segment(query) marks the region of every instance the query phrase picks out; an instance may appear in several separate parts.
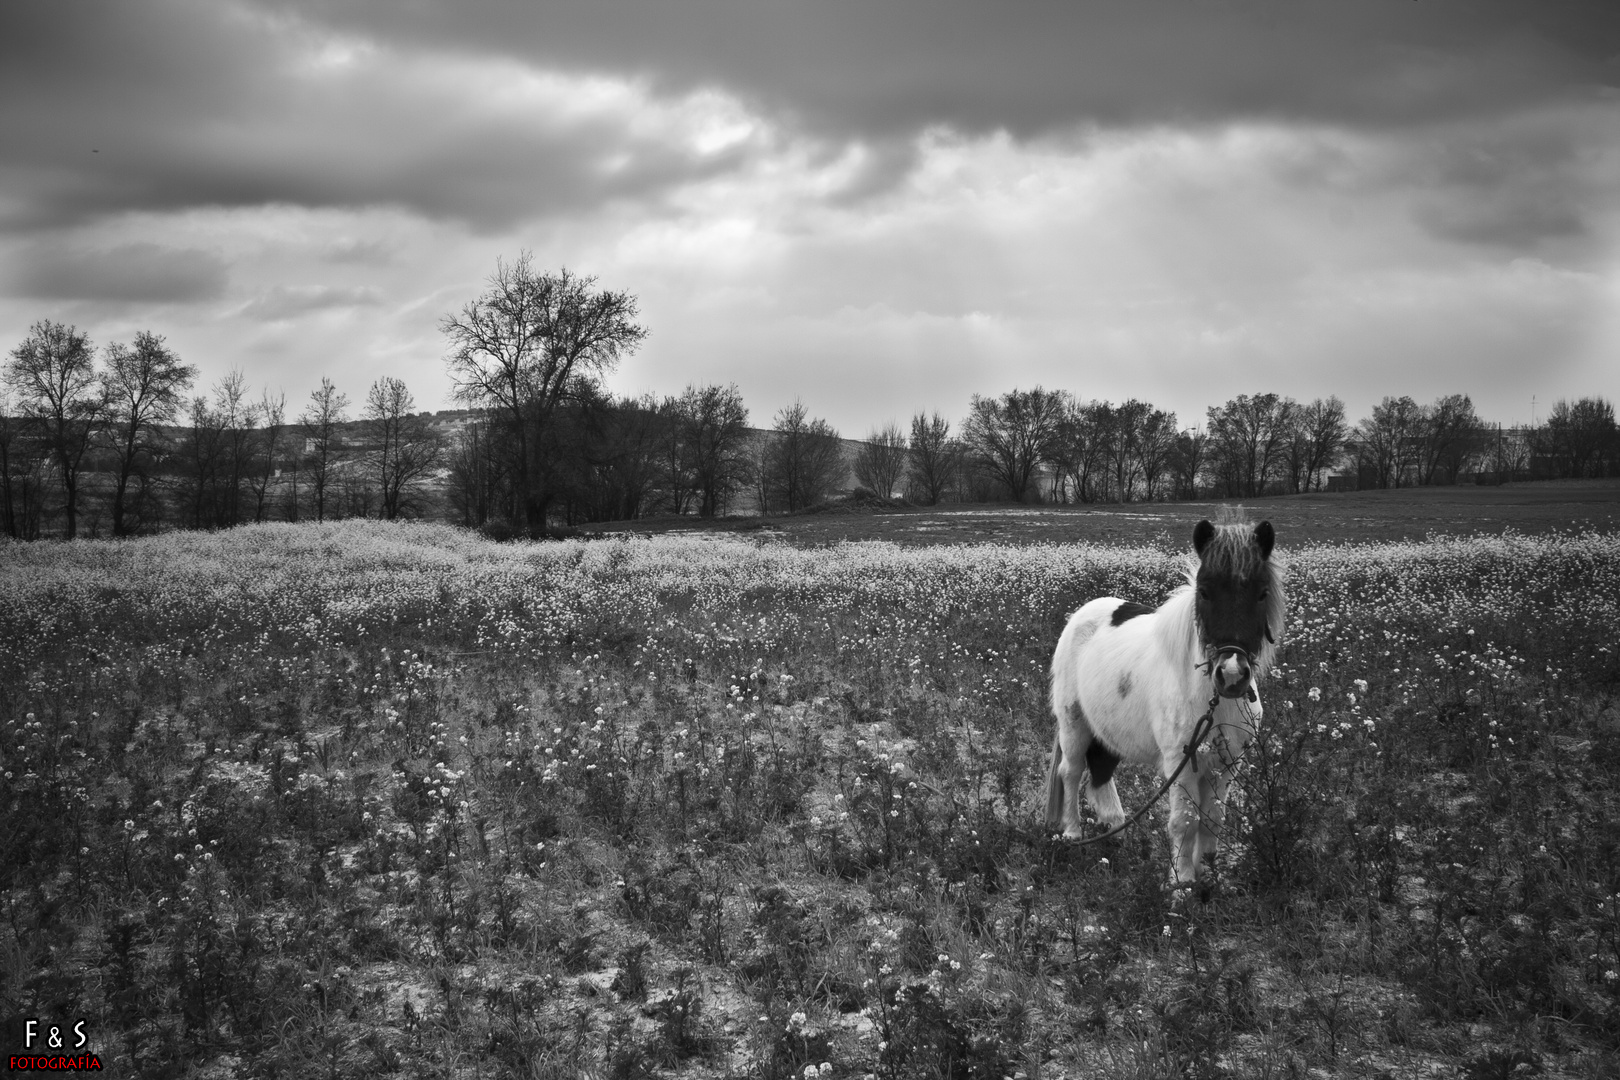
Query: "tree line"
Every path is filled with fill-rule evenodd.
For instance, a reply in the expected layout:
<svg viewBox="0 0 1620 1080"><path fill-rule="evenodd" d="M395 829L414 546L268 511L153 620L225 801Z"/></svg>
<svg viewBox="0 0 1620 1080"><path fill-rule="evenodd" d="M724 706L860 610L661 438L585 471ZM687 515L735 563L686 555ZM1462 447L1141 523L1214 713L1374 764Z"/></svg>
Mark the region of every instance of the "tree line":
<svg viewBox="0 0 1620 1080"><path fill-rule="evenodd" d="M1448 395L1422 406L1409 397L1387 397L1365 418L1352 424L1338 396L1302 403L1275 393L1241 395L1207 409L1201 429L1181 429L1174 414L1135 399L1118 404L1038 388L973 399L954 436L951 424L938 414L914 414L908 436L895 423L873 431L857 456L856 473L865 486L929 504L944 500L1091 503L1262 496L1324 490L1332 478L1343 488L1384 488L1452 484L1468 474L1483 482L1620 475L1620 439L1611 403L1596 397L1557 402L1546 424L1523 430L1484 423L1467 395Z"/></svg>
<svg viewBox="0 0 1620 1080"><path fill-rule="evenodd" d="M1181 428L1175 414L1135 398L1118 404L1040 388L972 399L967 416L954 424L936 412L870 431L851 451L835 429L796 401L778 412L765 432L750 430L748 411L735 386L689 386L681 396L611 400L600 378L646 337L630 294L593 290L594 279L537 272L527 255L500 265L487 291L441 325L454 347L448 364L459 398L487 416L480 430L461 442L451 490L463 521L474 525L502 519L542 530L554 515L571 525L665 513L712 515L746 505L763 512L804 510L846 487L851 476L872 495L927 504L949 501L1130 502L1323 490L1333 470L1347 469L1356 487L1451 483L1470 470L1501 477L1609 475L1620 471L1612 405L1595 397L1558 405L1544 428L1510 431L1481 421L1467 395L1449 395L1423 406L1408 397L1386 398L1369 416L1354 424L1337 396L1302 403L1274 393L1243 395L1207 409L1201 430Z"/></svg>
<svg viewBox="0 0 1620 1080"><path fill-rule="evenodd" d="M163 527L220 528L250 521L365 515L393 518L425 508L424 489L438 467L444 450L403 381L388 376L372 383L362 407L358 436L348 433L350 400L325 378L295 417L288 417L285 395L251 390L243 373L234 369L203 394L191 394L198 370L180 359L161 336L146 330L98 350L78 328L45 319L35 323L0 372L0 534L29 540L43 534L47 520L59 521L61 536L75 538L89 510L90 534L134 535Z"/></svg>
<svg viewBox="0 0 1620 1080"><path fill-rule="evenodd" d="M1389 396L1356 423L1336 396L1303 403L1274 393L1242 395L1208 409L1199 428L1182 428L1175 414L1135 398L1116 404L1040 387L972 398L964 418L919 412L850 441L798 401L776 412L767 430L755 430L736 386L692 385L676 396L614 397L603 378L646 339L633 294L598 288L590 276L538 271L528 254L498 264L483 293L441 321L453 394L467 409L448 420L417 412L410 390L397 377L375 380L353 420L350 400L326 377L292 417L283 394L252 393L242 372L233 370L202 395L191 393L198 372L151 331L97 350L78 328L47 320L35 323L0 371L0 530L11 537L78 536L88 509L91 534L128 535L164 527L214 528L270 519L435 516L511 534L653 515L792 512L815 506L855 485L869 497L931 505L943 502L1133 502L1320 491L1329 486L1390 487L1451 483L1471 473L1493 480L1620 475L1620 442L1611 403L1595 396L1555 405L1545 425L1513 430L1481 421L1467 395L1447 395L1427 404Z"/></svg>

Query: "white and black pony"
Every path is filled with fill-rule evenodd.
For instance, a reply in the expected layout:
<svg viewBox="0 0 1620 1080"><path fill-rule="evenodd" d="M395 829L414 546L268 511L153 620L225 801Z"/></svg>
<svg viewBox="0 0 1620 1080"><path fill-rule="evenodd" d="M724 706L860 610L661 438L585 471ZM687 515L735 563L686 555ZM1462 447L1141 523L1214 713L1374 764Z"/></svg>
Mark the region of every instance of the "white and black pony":
<svg viewBox="0 0 1620 1080"><path fill-rule="evenodd" d="M1082 835L1078 792L1082 775L1089 772L1086 794L1100 822L1111 827L1125 820L1112 774L1120 760L1158 764L1165 779L1174 772L1197 723L1216 696L1211 735L1172 787L1169 823L1173 883L1194 882L1206 856L1214 857L1230 774L1262 715L1256 684L1271 666L1286 614L1283 568L1272 557L1275 535L1270 522L1213 524L1203 519L1193 530L1196 564L1189 564L1188 581L1156 609L1112 597L1091 600L1071 616L1057 644L1052 664L1051 705L1058 724L1048 779L1047 825L1070 839Z"/></svg>

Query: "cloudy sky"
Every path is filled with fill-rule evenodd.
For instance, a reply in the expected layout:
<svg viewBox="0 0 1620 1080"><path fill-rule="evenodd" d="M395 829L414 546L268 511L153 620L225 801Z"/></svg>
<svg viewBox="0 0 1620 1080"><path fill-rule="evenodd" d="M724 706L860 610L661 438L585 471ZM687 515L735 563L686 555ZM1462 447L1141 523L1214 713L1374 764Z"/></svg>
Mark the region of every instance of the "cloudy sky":
<svg viewBox="0 0 1620 1080"><path fill-rule="evenodd" d="M1340 394L1359 417L1384 395L1468 392L1488 419L1527 421L1531 403L1594 393L1620 399L1620 5L1610 0L1051 0L637 0L6 0L0 8L0 342L9 351L41 317L76 323L102 345L150 328L213 381L234 367L299 407L324 374L358 402L374 378L400 374L426 409L452 405L438 320L478 294L497 261L531 249L539 267L567 267L639 296L649 341L611 377L615 391L673 393L689 383L738 383L759 426L796 397L851 436L924 408L960 417L971 395L1042 384L1092 398L1144 397L1196 424L1207 406L1239 393Z"/></svg>

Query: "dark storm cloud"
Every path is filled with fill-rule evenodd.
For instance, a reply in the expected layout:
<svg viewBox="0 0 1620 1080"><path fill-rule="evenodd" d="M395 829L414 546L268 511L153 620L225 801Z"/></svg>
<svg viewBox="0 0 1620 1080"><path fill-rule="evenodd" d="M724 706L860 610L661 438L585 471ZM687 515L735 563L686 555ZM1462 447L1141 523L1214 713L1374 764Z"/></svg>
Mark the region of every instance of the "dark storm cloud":
<svg viewBox="0 0 1620 1080"><path fill-rule="evenodd" d="M508 61L443 57L419 51L376 59L360 41L356 58L323 55L330 31L253 9L179 2L101 5L7 1L0 25L0 225L32 229L58 227L121 211L288 204L311 207L391 205L492 230L531 216L561 214L617 199L637 199L735 165L736 153L700 153L663 131L636 130L626 110L579 111L564 85L518 87L528 97L514 101L511 84L526 73Z"/></svg>
<svg viewBox="0 0 1620 1080"><path fill-rule="evenodd" d="M261 2L6 0L0 21L0 226L36 228L80 222L109 212L284 203L313 207L392 205L492 232L529 218L570 214L616 199L654 199L678 185L745 165L747 149L712 155L613 115L551 122L564 100L514 110L501 80L474 86L481 71L565 71L639 79L668 98L712 87L817 140L866 142L870 165L841 197L881 193L908 172L915 133L932 124L969 134L1002 129L1020 137L1093 125L1199 124L1258 118L1401 127L1483 116L1594 95L1620 81L1620 6L1610 2L1411 0L1109 3L1039 3L704 0L649 4L636 0L563 0L533 5L500 0L265 0ZM377 61L317 68L334 35L388 52ZM458 65L456 79L436 78L434 64Z"/></svg>
<svg viewBox="0 0 1620 1080"><path fill-rule="evenodd" d="M570 68L637 72L675 88L716 84L839 133L903 134L932 123L969 131L1003 129L1022 134L1084 122L1138 124L1256 117L1399 125L1489 113L1620 84L1620 7L1609 0L1355 0L1254 0L1247 2L1052 0L1037 2L817 0L813 3L711 0L648 4L640 0L563 0L531 5L499 0L283 0L311 18L400 40L513 56Z"/></svg>
<svg viewBox="0 0 1620 1080"><path fill-rule="evenodd" d="M199 250L170 248L151 243L132 243L101 250L35 245L16 259L7 293L32 299L131 302L186 303L216 299L223 294L227 279L226 265L217 255Z"/></svg>
<svg viewBox="0 0 1620 1080"><path fill-rule="evenodd" d="M1587 216L1564 195L1519 190L1491 194L1483 199L1464 200L1453 197L1432 197L1417 211L1418 222L1438 236L1467 243L1513 251L1529 250L1566 240L1578 240L1588 235Z"/></svg>
<svg viewBox="0 0 1620 1080"><path fill-rule="evenodd" d="M1364 190L1414 192L1414 217L1423 229L1441 239L1508 251L1580 258L1592 244L1608 244L1599 223L1613 202L1613 141L1620 132L1620 115L1612 108L1586 107L1521 112L1497 120L1462 123L1390 140L1387 167L1368 168Z"/></svg>

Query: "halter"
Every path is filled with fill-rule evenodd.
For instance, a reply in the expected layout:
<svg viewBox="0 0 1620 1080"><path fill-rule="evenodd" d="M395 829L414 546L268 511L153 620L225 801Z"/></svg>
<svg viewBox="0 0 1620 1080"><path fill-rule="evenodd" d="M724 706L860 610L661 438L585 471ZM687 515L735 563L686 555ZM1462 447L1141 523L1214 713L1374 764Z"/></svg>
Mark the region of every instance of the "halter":
<svg viewBox="0 0 1620 1080"><path fill-rule="evenodd" d="M1247 662L1252 670L1258 670L1258 665L1253 654L1242 646L1237 644L1215 645L1202 641L1207 658L1204 662L1194 664L1195 669L1201 668L1213 679L1214 668L1228 656L1238 656ZM1262 628L1267 642L1275 646L1276 642L1268 620ZM1197 619L1195 608L1195 616L1198 635L1202 639L1204 627L1201 619ZM1251 702L1256 701L1257 696L1251 685L1248 697Z"/></svg>

